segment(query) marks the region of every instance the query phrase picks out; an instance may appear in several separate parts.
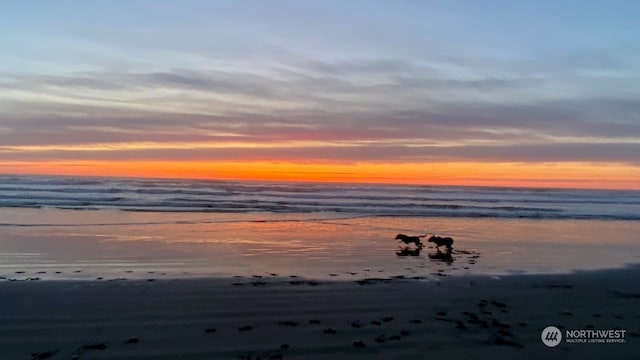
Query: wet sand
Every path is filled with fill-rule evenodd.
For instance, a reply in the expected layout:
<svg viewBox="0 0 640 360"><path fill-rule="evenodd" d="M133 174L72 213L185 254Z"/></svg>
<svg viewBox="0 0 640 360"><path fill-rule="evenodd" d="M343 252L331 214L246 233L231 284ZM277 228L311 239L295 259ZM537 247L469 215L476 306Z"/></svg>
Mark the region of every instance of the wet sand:
<svg viewBox="0 0 640 360"><path fill-rule="evenodd" d="M0 359L376 359L489 358L528 359L623 359L640 358L640 267L584 272L560 275L464 276L436 277L432 280L414 280L403 278L370 278L347 281L318 281L286 276L264 276L215 279L78 281L2 281L0 288ZM573 329L625 329L625 343L600 344L562 343L552 349L541 342L541 330L553 324L563 331Z"/></svg>
<svg viewBox="0 0 640 360"><path fill-rule="evenodd" d="M126 277L144 280L150 271L158 278L227 277L268 273L293 274L324 280L352 280L351 272L366 276L366 270L383 278L397 275L426 276L441 270L454 276L487 274L496 275L525 273L532 274L563 273L575 270L593 270L617 267L640 262L637 235L640 231L640 221L590 221L530 219L383 217L332 218L320 219L318 214L262 214L141 213L114 211L81 211L50 209L0 209L0 277L17 278L37 277L43 280L90 280ZM436 250L426 245L422 252L402 252L402 243L395 239L397 233L416 235L428 233L454 237L455 241L451 259L440 257Z"/></svg>

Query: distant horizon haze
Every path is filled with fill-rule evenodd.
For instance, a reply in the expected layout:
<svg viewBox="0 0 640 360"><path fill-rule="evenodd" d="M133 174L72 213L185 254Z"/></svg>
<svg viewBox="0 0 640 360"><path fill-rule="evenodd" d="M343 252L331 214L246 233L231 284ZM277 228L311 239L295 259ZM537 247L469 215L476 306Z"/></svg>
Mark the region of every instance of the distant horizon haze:
<svg viewBox="0 0 640 360"><path fill-rule="evenodd" d="M14 167L0 163L0 175L123 178L138 178L188 180L298 182L358 184L452 186L546 188L571 189L636 190L640 190L640 174L623 166L595 164L494 164L488 163L382 164L361 163L351 164L262 162L241 162L227 163L205 162L183 162L177 163L132 161L128 162L79 162L32 164Z"/></svg>

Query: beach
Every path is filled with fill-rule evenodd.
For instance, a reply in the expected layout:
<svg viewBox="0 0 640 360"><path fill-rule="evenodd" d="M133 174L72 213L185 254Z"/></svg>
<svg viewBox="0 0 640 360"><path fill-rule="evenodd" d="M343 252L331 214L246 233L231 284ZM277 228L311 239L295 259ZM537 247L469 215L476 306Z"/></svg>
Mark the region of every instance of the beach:
<svg viewBox="0 0 640 360"><path fill-rule="evenodd" d="M640 310L640 270L636 267L622 269L582 272L560 275L462 276L427 280L369 278L351 281L318 281L295 277L265 276L207 279L80 281L0 281L0 346L2 359L326 359L426 359L433 358L464 359L468 358L551 359L627 359L640 357ZM541 330L552 324L563 331L573 329L625 329L624 343L561 343L552 349L541 342Z"/></svg>
<svg viewBox="0 0 640 360"><path fill-rule="evenodd" d="M516 1L132 1L3 1L0 30L0 360L343 360L404 360L457 359L471 360L640 359L640 2Z"/></svg>
<svg viewBox="0 0 640 360"><path fill-rule="evenodd" d="M640 253L637 246L639 197L637 192L569 190L272 183L181 181L100 178L4 177L0 213L0 359L410 359L448 358L453 359L505 357L511 359L624 359L640 357L640 280ZM453 249L437 248L427 240L433 235L454 237ZM422 246L401 243L396 238L398 233L421 237ZM543 330L551 325L558 328L547 336L556 346L545 346ZM591 332L610 336L594 338Z"/></svg>

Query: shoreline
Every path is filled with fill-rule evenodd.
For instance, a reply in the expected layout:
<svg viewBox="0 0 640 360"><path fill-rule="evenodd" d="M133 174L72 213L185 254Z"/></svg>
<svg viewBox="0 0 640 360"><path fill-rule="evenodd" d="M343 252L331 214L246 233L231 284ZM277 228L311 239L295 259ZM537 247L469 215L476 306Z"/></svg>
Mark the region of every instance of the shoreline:
<svg viewBox="0 0 640 360"><path fill-rule="evenodd" d="M39 271L31 272L24 270L19 270L0 273L0 284L7 282L75 283L146 282L172 282L179 281L190 282L194 281L229 282L234 283L245 280L254 280L265 281L272 284L285 283L297 280L301 281L326 284L332 284L370 282L386 283L408 281L425 282L438 281L444 278L464 278L469 279L521 277L543 277L583 275L622 271L640 271L640 262L623 264L619 266L599 268L575 269L551 272L535 272L518 269L504 270L500 272L454 272L459 269L435 268L430 272L417 273L415 270L421 266L407 267L403 273L383 270L372 270L366 269L361 271L328 273L324 276L317 277L312 274L308 276L302 275L286 275L268 272L239 275L230 275L226 273L174 273L158 271L148 271L118 270L103 274L91 269L72 270L65 273L61 271ZM66 266L70 268L83 268L76 266ZM13 266L17 269L26 267Z"/></svg>
<svg viewBox="0 0 640 360"><path fill-rule="evenodd" d="M577 269L599 269L640 262L640 256L634 235L640 232L640 223L590 221L436 218L364 218L329 221L306 220L289 222L274 213L268 222L261 217L247 214L240 223L222 223L193 214L175 214L170 218L158 218L156 214L136 214L130 219L119 213L81 213L81 218L73 217L74 226L0 227L0 277L23 279L30 278L50 279L147 278L149 273L158 278L244 275L293 274L325 279L342 278L351 279L354 271L359 277L376 276L427 276L439 271L454 275L540 273L561 273ZM428 229L432 232L455 237L454 249L450 255L427 246L418 251L412 247L402 247L394 238L398 233L419 234L425 233L410 229ZM11 214L16 219L44 219L52 223L68 223L70 214L64 211L19 211ZM120 225L124 220L144 224L135 229ZM101 217L108 226L96 226L97 217Z"/></svg>
<svg viewBox="0 0 640 360"><path fill-rule="evenodd" d="M0 282L0 339L1 359L269 359L349 359L353 358L384 359L458 358L500 356L512 358L631 358L640 356L640 267L635 265L619 269L575 272L570 274L486 276L479 275L439 277L435 280L421 281L406 279L346 281L318 281L296 277L260 278L256 277L110 281L65 280ZM624 329L625 343L562 343L552 349L541 342L541 331L550 324L564 331L574 329Z"/></svg>

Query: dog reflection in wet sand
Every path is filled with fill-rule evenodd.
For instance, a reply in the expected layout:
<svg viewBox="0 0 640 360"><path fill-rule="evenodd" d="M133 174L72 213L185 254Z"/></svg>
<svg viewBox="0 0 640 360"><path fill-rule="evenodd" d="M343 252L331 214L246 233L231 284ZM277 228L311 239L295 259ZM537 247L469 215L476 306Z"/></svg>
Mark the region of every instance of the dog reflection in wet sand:
<svg viewBox="0 0 640 360"><path fill-rule="evenodd" d="M434 243L437 251L435 254L428 254L430 260L441 261L446 263L451 264L454 260L452 256L452 249L453 239L450 237L441 237L434 235L427 240L431 243ZM443 246L447 249L443 253L439 248Z"/></svg>
<svg viewBox="0 0 640 360"><path fill-rule="evenodd" d="M439 261L443 262L447 264L451 264L454 260L451 251L442 252L438 248L436 253L429 253L428 256L430 260L435 261Z"/></svg>
<svg viewBox="0 0 640 360"><path fill-rule="evenodd" d="M402 247L394 253L398 256L420 256L421 251L423 247L412 248L408 246L403 246L405 247Z"/></svg>

